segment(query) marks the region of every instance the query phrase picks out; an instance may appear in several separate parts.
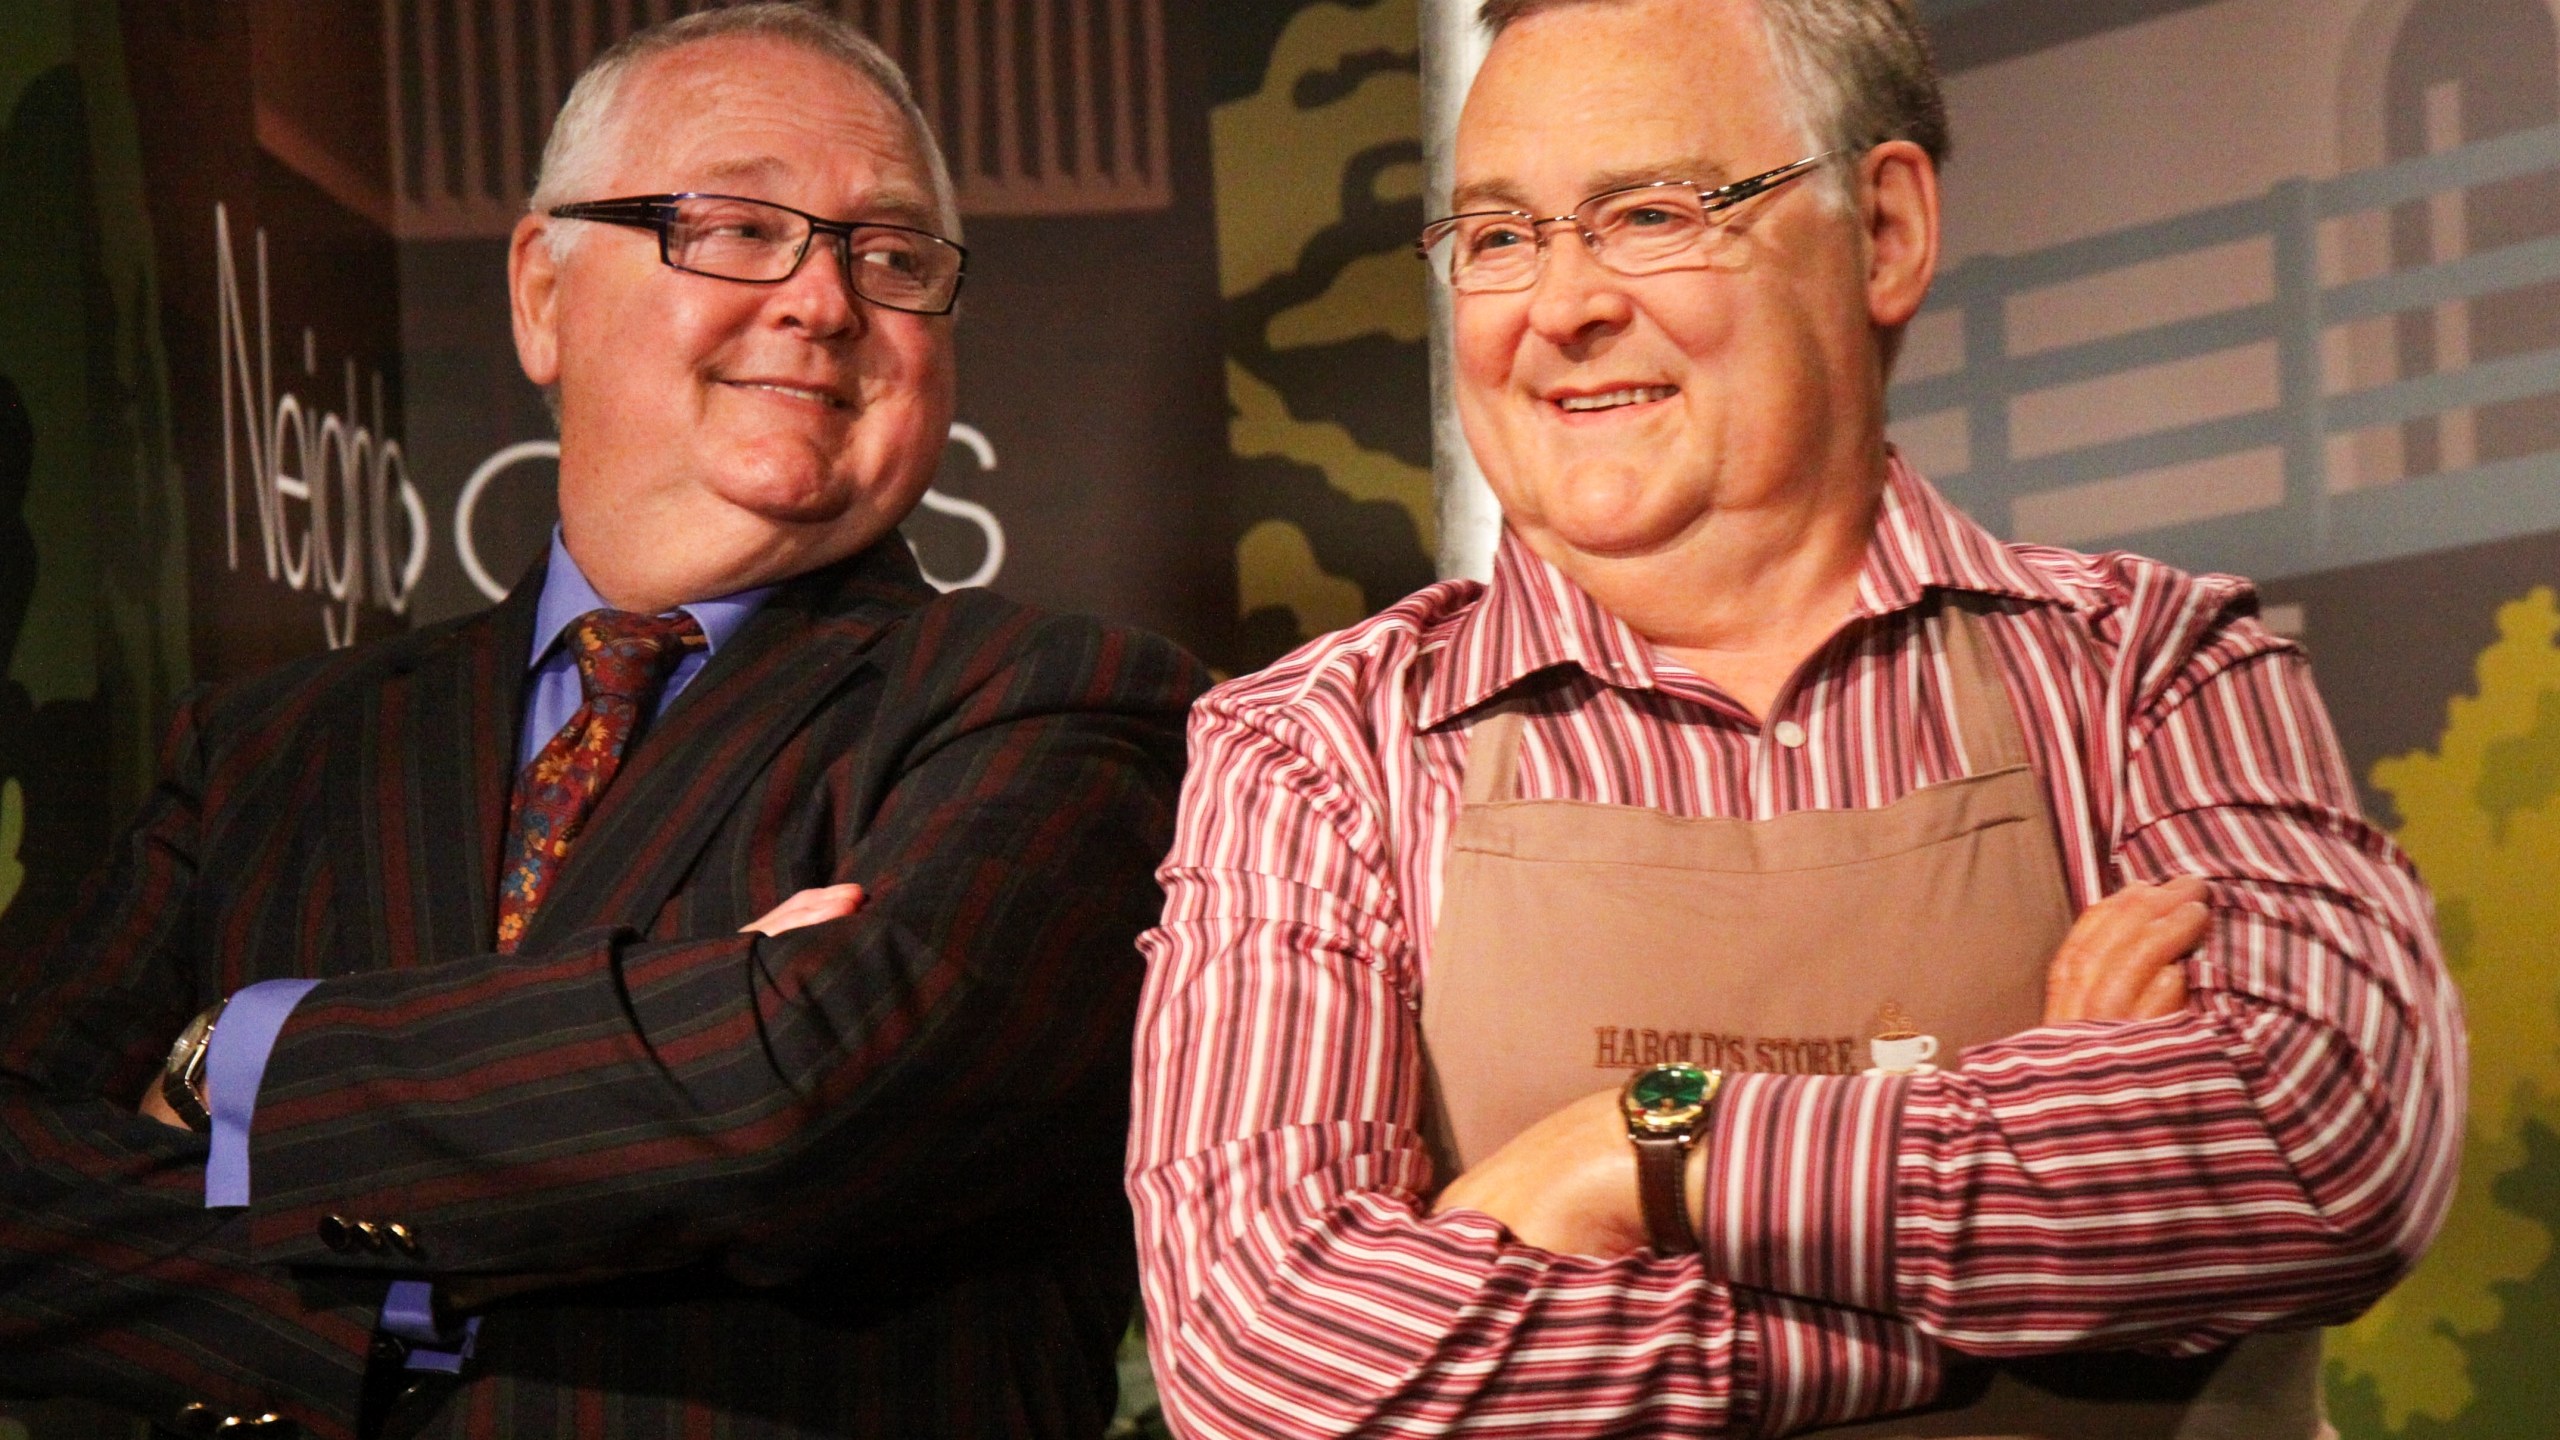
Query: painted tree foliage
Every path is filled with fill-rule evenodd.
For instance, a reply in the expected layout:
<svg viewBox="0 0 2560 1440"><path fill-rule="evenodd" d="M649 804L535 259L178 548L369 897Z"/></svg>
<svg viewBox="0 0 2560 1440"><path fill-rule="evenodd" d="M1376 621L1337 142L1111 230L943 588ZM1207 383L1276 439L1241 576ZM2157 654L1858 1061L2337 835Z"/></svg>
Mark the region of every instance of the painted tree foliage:
<svg viewBox="0 0 2560 1440"><path fill-rule="evenodd" d="M1227 358L1242 665L1255 669L1312 636L1354 623L1433 579L1426 273L1410 252L1423 220L1417 0L1292 0L1223 13L1212 68L1212 131Z"/></svg>
<svg viewBox="0 0 2560 1440"><path fill-rule="evenodd" d="M2403 817L2399 835L2436 895L2440 933L2467 1006L2473 1069L2460 1189L2445 1231L2417 1272L2358 1323L2333 1333L2329 1345L2332 1410L2346 1440L2500 1440L2550 1436L2560 1409L2560 1369L2551 1362L2560 1332L2560 955L2560 700L2560 605L2550 588L2538 588L2497 612L2497 638L2477 660L2477 693L2452 699L2438 748L2379 761L2370 777Z"/></svg>

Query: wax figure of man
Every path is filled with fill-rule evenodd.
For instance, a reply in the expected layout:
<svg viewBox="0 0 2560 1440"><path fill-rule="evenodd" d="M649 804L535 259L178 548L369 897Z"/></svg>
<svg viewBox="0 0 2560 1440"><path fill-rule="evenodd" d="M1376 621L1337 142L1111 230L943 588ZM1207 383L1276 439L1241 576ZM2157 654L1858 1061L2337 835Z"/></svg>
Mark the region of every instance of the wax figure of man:
<svg viewBox="0 0 2560 1440"><path fill-rule="evenodd" d="M1544 1437L1785 1433L1938 1406L1873 1434L2300 1437L2318 1431L2316 1326L2356 1314L2410 1265L2447 1203L2465 1059L2456 1006L2411 868L2362 818L2300 652L2260 626L2245 582L1997 540L1946 503L1884 441L1887 372L1934 269L1944 117L1921 38L1895 0L1494 0L1492 46L1460 119L1452 210L1423 240L1453 299L1457 404L1506 522L1490 584L1445 582L1205 698L1142 1009L1131 1177L1157 1380L1181 1432L1199 1437L1407 1434L1465 1425ZM2173 1010L2073 995L2075 922L2145 928L2181 914L2200 883L2210 901Z"/></svg>
<svg viewBox="0 0 2560 1440"><path fill-rule="evenodd" d="M951 419L955 225L949 182L895 67L853 32L810 12L766 5L682 19L599 60L565 107L509 271L522 364L558 398L561 529L548 561L491 612L249 681L184 708L157 794L55 949L18 968L0 1036L0 1387L97 1398L196 1430L273 1413L315 1435L1100 1435L1135 1280L1119 1174L1141 930L1154 915L1197 666L1164 640L926 585L894 528L928 485ZM212 1141L132 1114L189 1015L228 996L206 1052ZM180 1075L164 1091L182 1114L197 1098Z"/></svg>

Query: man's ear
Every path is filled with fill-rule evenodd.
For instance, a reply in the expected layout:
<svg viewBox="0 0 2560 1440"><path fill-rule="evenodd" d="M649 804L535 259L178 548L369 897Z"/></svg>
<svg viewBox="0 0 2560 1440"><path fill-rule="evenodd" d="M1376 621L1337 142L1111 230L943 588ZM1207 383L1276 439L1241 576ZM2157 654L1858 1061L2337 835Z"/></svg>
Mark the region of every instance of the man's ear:
<svg viewBox="0 0 2560 1440"><path fill-rule="evenodd" d="M558 309L562 273L547 238L548 218L529 214L518 222L511 236L508 269L513 334L521 368L534 386L546 388L557 384L559 375Z"/></svg>
<svg viewBox="0 0 2560 1440"><path fill-rule="evenodd" d="M1874 147L1862 160L1863 215L1868 245L1868 299L1871 321L1882 330L1897 331L1918 313L1934 278L1939 248L1939 193L1935 166L1921 146L1906 140L1893 140Z"/></svg>

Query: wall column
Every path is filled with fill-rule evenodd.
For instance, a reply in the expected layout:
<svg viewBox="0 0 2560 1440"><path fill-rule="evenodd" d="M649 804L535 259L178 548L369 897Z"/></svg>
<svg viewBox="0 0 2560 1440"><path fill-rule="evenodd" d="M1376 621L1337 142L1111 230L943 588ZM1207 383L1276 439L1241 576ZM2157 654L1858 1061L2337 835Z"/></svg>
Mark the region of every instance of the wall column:
<svg viewBox="0 0 2560 1440"><path fill-rule="evenodd" d="M1437 570L1441 577L1489 578L1499 527L1499 512L1462 434L1454 408L1450 359L1451 307L1447 289L1435 283L1430 286L1434 483L1438 519ZM1466 91L1482 59L1486 41L1474 18L1479 0L1420 0L1424 148L1426 161L1426 213L1444 215L1452 186L1454 134Z"/></svg>

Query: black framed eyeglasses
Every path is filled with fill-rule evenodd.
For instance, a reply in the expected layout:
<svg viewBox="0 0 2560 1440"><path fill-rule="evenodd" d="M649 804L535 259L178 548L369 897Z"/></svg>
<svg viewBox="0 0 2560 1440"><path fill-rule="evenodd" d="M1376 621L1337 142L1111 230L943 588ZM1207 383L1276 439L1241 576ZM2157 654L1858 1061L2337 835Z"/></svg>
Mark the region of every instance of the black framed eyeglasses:
<svg viewBox="0 0 2560 1440"><path fill-rule="evenodd" d="M817 235L830 237L852 291L867 302L910 313L938 315L952 311L965 273L966 252L963 246L922 229L882 222L832 221L771 201L702 192L681 192L563 204L550 208L548 215L655 230L664 264L685 272L750 284L778 284L794 276Z"/></svg>
<svg viewBox="0 0 2560 1440"><path fill-rule="evenodd" d="M1841 151L1820 153L1719 187L1683 180L1663 180L1610 190L1584 199L1572 212L1542 218L1524 210L1468 212L1433 221L1425 227L1415 249L1440 278L1462 293L1517 291L1533 285L1544 267L1548 225L1573 224L1600 265L1622 275L1637 276L1710 264L1729 228L1728 214L1737 206L1804 175Z"/></svg>

